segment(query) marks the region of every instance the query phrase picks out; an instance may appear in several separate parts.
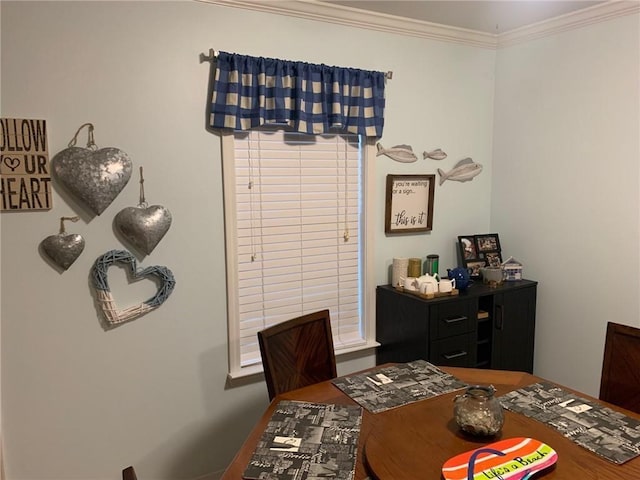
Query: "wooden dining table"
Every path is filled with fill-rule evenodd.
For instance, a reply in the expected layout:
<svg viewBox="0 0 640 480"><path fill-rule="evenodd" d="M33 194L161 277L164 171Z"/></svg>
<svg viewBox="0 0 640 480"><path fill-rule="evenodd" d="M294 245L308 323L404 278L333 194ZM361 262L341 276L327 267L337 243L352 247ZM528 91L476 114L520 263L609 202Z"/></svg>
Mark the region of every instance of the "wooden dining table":
<svg viewBox="0 0 640 480"><path fill-rule="evenodd" d="M489 443L513 437L527 437L534 438L551 446L558 454L557 464L535 478L565 480L640 480L640 456L619 465L611 462L578 445L555 430L539 421L505 409L505 421L500 434L489 439L469 436L460 431L453 417L453 399L462 392L457 391L422 400L375 414L364 409L358 447L355 480L373 479L386 480L437 480L442 478L442 465L449 459L461 453L481 447ZM276 396L264 413L221 478L225 480L240 480L260 438L280 400L295 400L319 403L356 404L353 400L329 381L327 381ZM470 385L493 385L498 396L528 385L548 380L523 372L449 367L438 367ZM638 414L601 402L605 405L639 421ZM587 395L559 385L563 388L589 400L597 400Z"/></svg>

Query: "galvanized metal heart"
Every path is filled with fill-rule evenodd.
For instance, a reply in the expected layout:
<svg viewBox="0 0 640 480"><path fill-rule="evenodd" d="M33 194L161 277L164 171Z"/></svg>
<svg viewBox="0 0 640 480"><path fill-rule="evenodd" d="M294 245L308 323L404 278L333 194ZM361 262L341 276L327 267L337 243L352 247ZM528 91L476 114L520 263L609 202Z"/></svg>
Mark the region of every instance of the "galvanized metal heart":
<svg viewBox="0 0 640 480"><path fill-rule="evenodd" d="M114 220L115 226L125 239L138 249L149 255L167 232L170 227L172 219L170 212L162 206L158 205L154 205L147 208L139 207L129 207L125 208L118 213Z"/></svg>
<svg viewBox="0 0 640 480"><path fill-rule="evenodd" d="M85 246L85 242L82 236L78 234L58 234L46 237L41 243L42 249L51 260L62 269L67 270L81 254Z"/></svg>
<svg viewBox="0 0 640 480"><path fill-rule="evenodd" d="M110 147L97 150L77 147L68 147L54 156L52 160L52 169L57 178L70 192L84 203L95 213L99 215L109 206L129 181L132 171L132 163L126 153L116 148Z"/></svg>
<svg viewBox="0 0 640 480"><path fill-rule="evenodd" d="M107 322L112 326L129 321L159 307L169 296L172 292L176 283L172 272L165 266L153 266L138 270L136 260L130 252L122 250L112 250L97 258L92 271L93 284L96 290L96 296ZM152 297L138 305L121 310L117 309L115 301L109 287L107 279L107 269L117 263L122 263L128 266L129 278L135 280L146 277L154 276L160 283L156 294Z"/></svg>

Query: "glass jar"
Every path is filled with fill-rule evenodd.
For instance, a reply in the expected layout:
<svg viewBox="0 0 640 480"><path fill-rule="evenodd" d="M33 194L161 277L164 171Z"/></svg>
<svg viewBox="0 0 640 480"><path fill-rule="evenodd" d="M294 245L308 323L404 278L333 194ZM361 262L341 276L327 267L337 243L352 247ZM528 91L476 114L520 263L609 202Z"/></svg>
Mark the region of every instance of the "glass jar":
<svg viewBox="0 0 640 480"><path fill-rule="evenodd" d="M427 255L425 265L425 273L431 275L438 274L439 270L439 255L433 254L429 254L431 255Z"/></svg>
<svg viewBox="0 0 640 480"><path fill-rule="evenodd" d="M454 403L454 417L457 424L464 432L477 436L492 436L498 433L501 429L504 423L504 415L502 407L498 399L494 397L495 390L493 386L487 386L475 385L468 387L463 395L456 396Z"/></svg>

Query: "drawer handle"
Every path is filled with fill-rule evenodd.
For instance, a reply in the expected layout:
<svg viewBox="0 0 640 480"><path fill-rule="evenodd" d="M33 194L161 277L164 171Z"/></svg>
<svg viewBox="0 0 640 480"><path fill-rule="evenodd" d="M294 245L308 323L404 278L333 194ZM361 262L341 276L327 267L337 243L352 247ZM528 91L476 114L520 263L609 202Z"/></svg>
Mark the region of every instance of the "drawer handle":
<svg viewBox="0 0 640 480"><path fill-rule="evenodd" d="M501 330L503 329L504 317L504 310L502 305L496 305L496 313L495 326L497 330Z"/></svg>
<svg viewBox="0 0 640 480"><path fill-rule="evenodd" d="M458 351L458 352L446 354L443 354L443 357L447 360L449 360L465 356L467 355L467 352L465 351Z"/></svg>
<svg viewBox="0 0 640 480"><path fill-rule="evenodd" d="M467 317L465 316L458 316L456 317L451 317L444 319L444 322L448 324L451 324L467 320Z"/></svg>

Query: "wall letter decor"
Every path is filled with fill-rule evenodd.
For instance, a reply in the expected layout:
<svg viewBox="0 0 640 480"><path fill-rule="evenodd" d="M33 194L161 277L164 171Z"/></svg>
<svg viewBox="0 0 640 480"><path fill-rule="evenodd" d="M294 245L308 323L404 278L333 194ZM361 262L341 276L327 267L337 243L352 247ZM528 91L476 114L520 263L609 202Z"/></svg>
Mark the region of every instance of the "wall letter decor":
<svg viewBox="0 0 640 480"><path fill-rule="evenodd" d="M46 120L1 118L0 123L0 192L2 211L31 210L48 210L52 209L51 186L51 176L49 166L46 125Z"/></svg>

